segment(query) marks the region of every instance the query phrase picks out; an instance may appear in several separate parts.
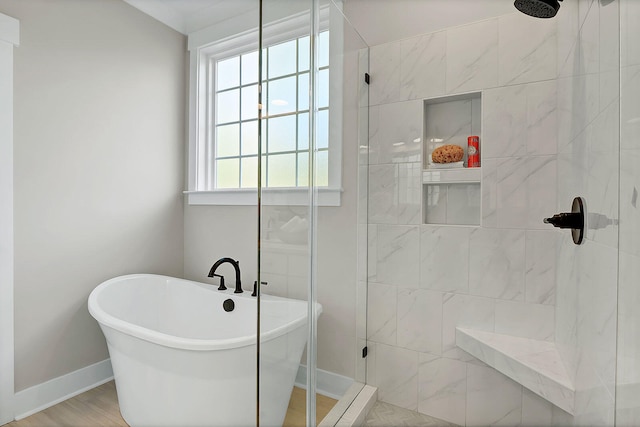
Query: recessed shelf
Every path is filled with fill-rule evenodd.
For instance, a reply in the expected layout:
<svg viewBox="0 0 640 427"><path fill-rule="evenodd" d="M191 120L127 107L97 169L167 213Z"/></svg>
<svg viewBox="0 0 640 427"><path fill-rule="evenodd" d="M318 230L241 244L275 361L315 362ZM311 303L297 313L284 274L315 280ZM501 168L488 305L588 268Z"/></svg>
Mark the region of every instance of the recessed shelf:
<svg viewBox="0 0 640 427"><path fill-rule="evenodd" d="M572 379L565 369L565 365L554 342L536 340L489 332L460 328L456 328L456 345L488 365L560 408L574 415L576 390Z"/></svg>
<svg viewBox="0 0 640 427"><path fill-rule="evenodd" d="M423 184L437 184L460 183L479 183L481 179L481 168L456 168L452 169L423 169Z"/></svg>
<svg viewBox="0 0 640 427"><path fill-rule="evenodd" d="M423 103L424 122L423 135L423 161L422 182L423 223L438 225L480 225L481 213L480 209L481 193L481 167L466 168L468 164L467 141L469 136L476 135L480 137L480 145L483 143L481 134L482 110L482 92L475 92L427 99ZM431 153L442 145L458 145L463 151L463 158L456 164L446 164L432 163Z"/></svg>

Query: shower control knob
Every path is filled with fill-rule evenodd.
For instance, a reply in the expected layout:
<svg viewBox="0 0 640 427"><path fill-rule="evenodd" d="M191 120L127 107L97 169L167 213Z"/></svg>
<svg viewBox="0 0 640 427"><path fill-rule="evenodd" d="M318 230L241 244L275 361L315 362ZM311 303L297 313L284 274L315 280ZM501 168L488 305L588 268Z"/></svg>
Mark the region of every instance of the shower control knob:
<svg viewBox="0 0 640 427"><path fill-rule="evenodd" d="M574 243L578 245L582 243L584 235L585 220L584 205L583 199L580 197L575 197L572 204L572 209L570 213L558 213L549 218L543 219L544 223L553 225L555 227L563 229L571 229L572 236Z"/></svg>

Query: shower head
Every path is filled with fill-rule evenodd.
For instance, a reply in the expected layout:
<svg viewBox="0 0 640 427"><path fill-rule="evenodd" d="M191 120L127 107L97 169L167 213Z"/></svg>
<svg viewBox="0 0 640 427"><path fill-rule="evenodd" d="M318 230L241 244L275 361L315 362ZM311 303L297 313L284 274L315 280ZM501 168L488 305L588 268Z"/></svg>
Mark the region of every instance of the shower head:
<svg viewBox="0 0 640 427"><path fill-rule="evenodd" d="M539 18L551 18L555 16L560 7L558 0L515 0L514 5L518 10L528 15Z"/></svg>

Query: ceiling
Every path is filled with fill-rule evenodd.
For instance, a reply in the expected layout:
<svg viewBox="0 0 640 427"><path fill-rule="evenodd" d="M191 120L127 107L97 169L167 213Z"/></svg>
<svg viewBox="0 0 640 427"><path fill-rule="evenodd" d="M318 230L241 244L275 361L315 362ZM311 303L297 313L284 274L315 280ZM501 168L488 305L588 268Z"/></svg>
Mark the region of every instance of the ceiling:
<svg viewBox="0 0 640 427"><path fill-rule="evenodd" d="M376 45L383 41L396 40L498 16L514 12L513 2L509 0L346 0L336 1L344 4L344 12L351 23L369 45ZM259 7L259 0L123 0L127 3L185 35L225 21ZM311 0L266 0L285 5L297 2L307 2Z"/></svg>
<svg viewBox="0 0 640 427"><path fill-rule="evenodd" d="M147 14L179 32L186 35L226 20L232 17L257 9L259 4L258 0L124 0L125 2Z"/></svg>

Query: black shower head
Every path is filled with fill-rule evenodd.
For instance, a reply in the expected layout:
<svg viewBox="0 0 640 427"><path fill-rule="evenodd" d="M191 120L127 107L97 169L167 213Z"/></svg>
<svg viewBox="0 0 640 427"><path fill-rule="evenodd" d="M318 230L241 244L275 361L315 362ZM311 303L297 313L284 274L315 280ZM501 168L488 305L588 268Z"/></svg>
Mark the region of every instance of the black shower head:
<svg viewBox="0 0 640 427"><path fill-rule="evenodd" d="M560 7L558 0L515 0L514 5L519 11L531 16L541 18L551 18L555 16Z"/></svg>

